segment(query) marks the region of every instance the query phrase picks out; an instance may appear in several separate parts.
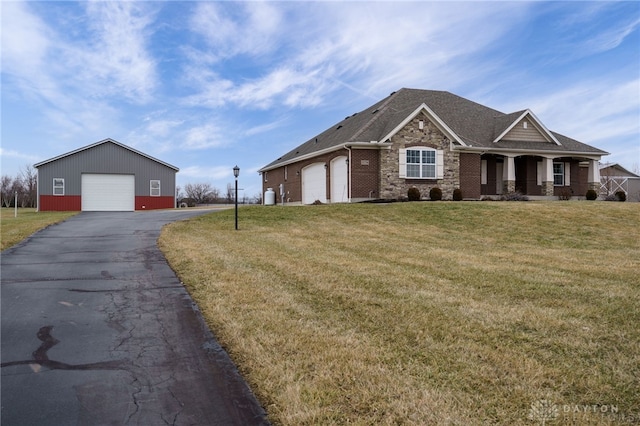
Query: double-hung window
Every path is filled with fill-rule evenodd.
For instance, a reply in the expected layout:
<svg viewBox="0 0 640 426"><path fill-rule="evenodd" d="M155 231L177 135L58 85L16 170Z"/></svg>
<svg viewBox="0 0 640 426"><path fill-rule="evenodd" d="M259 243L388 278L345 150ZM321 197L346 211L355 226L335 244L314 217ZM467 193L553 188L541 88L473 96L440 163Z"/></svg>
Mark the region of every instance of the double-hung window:
<svg viewBox="0 0 640 426"><path fill-rule="evenodd" d="M53 181L53 195L59 196L63 196L65 195L65 191L64 178L54 178Z"/></svg>
<svg viewBox="0 0 640 426"><path fill-rule="evenodd" d="M159 196L161 195L161 191L160 180L150 180L150 196Z"/></svg>
<svg viewBox="0 0 640 426"><path fill-rule="evenodd" d="M554 162L553 165L553 172L554 186L564 186L564 178L565 174L564 167L564 163L558 163Z"/></svg>
<svg viewBox="0 0 640 426"><path fill-rule="evenodd" d="M419 178L436 179L436 151L432 149L419 148L419 149L408 149L406 151L406 178Z"/></svg>

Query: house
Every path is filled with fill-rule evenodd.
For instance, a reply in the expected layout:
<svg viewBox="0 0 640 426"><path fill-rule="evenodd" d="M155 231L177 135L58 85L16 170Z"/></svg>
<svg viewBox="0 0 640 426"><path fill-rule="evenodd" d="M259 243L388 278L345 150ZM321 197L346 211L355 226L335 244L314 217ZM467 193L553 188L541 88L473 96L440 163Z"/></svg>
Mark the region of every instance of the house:
<svg viewBox="0 0 640 426"><path fill-rule="evenodd" d="M624 191L627 201L640 201L640 176L634 173L629 171L617 163L613 163L611 164L602 164L600 168L601 184L600 195L604 197L614 194L619 191Z"/></svg>
<svg viewBox="0 0 640 426"><path fill-rule="evenodd" d="M172 208L176 206L175 183L178 168L147 155L112 139L106 139L33 165L38 170L38 211L127 211L151 209Z"/></svg>
<svg viewBox="0 0 640 426"><path fill-rule="evenodd" d="M565 194L584 196L588 189L600 189L599 161L607 152L551 131L528 109L506 114L447 92L404 88L360 112L351 115L260 169L264 191L272 187L281 202L353 202L374 199L396 199L406 197L409 187L417 187L426 199L431 188L440 187L444 199L451 199L454 189L459 188L465 199L478 199L517 191L530 196L559 196Z"/></svg>

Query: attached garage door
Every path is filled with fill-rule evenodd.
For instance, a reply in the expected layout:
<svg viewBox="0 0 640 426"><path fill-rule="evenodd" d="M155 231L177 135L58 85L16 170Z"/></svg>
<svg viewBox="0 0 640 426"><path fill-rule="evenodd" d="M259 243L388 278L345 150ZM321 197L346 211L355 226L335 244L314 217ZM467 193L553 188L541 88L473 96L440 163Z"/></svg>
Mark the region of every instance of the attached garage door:
<svg viewBox="0 0 640 426"><path fill-rule="evenodd" d="M324 167L324 163L315 163L302 169L302 200L303 204L311 204L317 200L326 203L326 171Z"/></svg>
<svg viewBox="0 0 640 426"><path fill-rule="evenodd" d="M81 197L82 211L133 211L135 204L135 175L101 174L83 174L81 182Z"/></svg>
<svg viewBox="0 0 640 426"><path fill-rule="evenodd" d="M348 202L348 181L347 158L346 156L339 156L331 161L331 203L337 203Z"/></svg>

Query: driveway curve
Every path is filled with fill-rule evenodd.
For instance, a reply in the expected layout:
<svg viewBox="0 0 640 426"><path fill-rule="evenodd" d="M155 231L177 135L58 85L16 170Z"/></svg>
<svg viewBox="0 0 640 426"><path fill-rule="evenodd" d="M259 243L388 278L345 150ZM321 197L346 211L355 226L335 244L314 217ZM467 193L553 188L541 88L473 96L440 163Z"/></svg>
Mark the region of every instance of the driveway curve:
<svg viewBox="0 0 640 426"><path fill-rule="evenodd" d="M25 241L1 253L1 424L14 425L248 425L268 424L266 415L231 361L205 324L196 306L156 245L162 225L203 213L194 209L140 212L85 212L35 234Z"/></svg>

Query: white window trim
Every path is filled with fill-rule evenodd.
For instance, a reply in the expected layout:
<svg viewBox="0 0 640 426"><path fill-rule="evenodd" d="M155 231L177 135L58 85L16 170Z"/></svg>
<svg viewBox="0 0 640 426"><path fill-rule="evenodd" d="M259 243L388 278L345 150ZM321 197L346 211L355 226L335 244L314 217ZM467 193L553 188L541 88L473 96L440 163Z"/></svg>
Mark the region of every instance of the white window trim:
<svg viewBox="0 0 640 426"><path fill-rule="evenodd" d="M65 182L64 178L53 178L53 195L56 196L64 196L65 194ZM62 189L62 193L56 193L56 189L60 189L61 188ZM60 181L63 185L56 185L56 181Z"/></svg>
<svg viewBox="0 0 640 426"><path fill-rule="evenodd" d="M150 180L150 196L154 197L158 197L161 196L161 181L159 180ZM154 183L157 183L157 188L154 188ZM154 190L157 190L157 193L154 193Z"/></svg>
<svg viewBox="0 0 640 426"><path fill-rule="evenodd" d="M444 174L444 152L441 150L429 147L419 146L404 148L399 149L399 177L404 179L431 180L442 179ZM407 150L431 151L435 151L435 177L407 177L407 169L406 154Z"/></svg>
<svg viewBox="0 0 640 426"><path fill-rule="evenodd" d="M487 173L487 160L481 160L481 185L486 185L488 180Z"/></svg>
<svg viewBox="0 0 640 426"><path fill-rule="evenodd" d="M554 186L565 186L565 179L566 175L565 170L565 163L561 162L554 162L553 165L560 165L562 166L562 170L559 174L555 172L555 168L554 166L553 174L553 178ZM556 176L561 176L562 178L562 183L556 183Z"/></svg>

